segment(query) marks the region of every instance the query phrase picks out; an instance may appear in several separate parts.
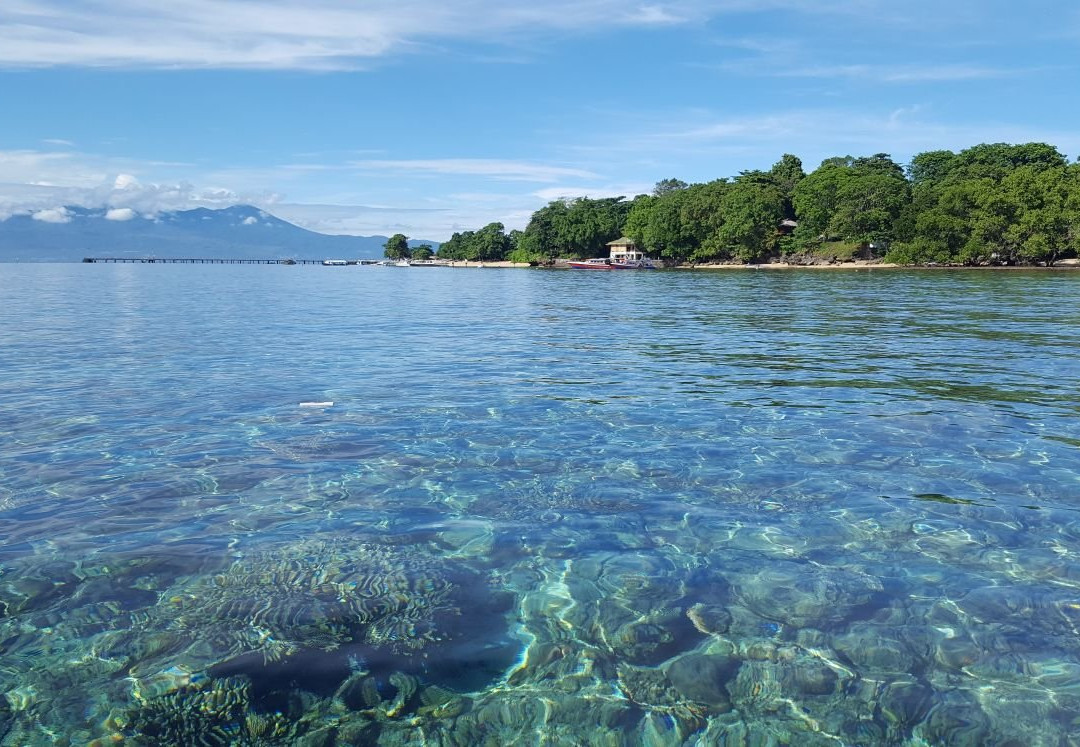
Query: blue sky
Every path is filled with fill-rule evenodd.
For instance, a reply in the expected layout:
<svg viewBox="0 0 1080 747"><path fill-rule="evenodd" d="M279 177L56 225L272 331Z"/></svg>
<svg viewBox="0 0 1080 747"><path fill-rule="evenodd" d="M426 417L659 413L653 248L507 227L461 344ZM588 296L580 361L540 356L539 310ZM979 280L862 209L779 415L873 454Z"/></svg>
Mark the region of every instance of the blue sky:
<svg viewBox="0 0 1080 747"><path fill-rule="evenodd" d="M981 142L1050 141L1073 159L1079 154L1080 5L1073 0L694 0L639 2L619 0L314 0L192 0L171 4L130 0L4 0L0 17L0 215L53 210L64 204L133 208L139 215L180 208L252 203L308 228L331 233L392 234L439 240L495 220L521 229L534 209L559 196L634 196L666 177L705 181L771 165L786 151L800 156L808 171L830 155L889 153L901 163L922 150L965 147Z"/></svg>

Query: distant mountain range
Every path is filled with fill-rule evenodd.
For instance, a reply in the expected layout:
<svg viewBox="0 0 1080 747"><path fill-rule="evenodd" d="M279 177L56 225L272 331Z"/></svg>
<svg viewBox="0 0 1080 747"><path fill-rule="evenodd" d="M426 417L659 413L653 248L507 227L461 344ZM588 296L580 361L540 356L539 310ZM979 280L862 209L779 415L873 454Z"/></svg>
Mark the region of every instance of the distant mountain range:
<svg viewBox="0 0 1080 747"><path fill-rule="evenodd" d="M306 230L252 206L241 205L217 210L203 208L145 216L128 209L92 209L70 207L39 212L35 215L14 215L0 222L0 261L45 262L81 261L85 257L171 257L261 259L349 259L382 257L386 236L328 235ZM427 243L438 249L438 242L409 240L411 246Z"/></svg>

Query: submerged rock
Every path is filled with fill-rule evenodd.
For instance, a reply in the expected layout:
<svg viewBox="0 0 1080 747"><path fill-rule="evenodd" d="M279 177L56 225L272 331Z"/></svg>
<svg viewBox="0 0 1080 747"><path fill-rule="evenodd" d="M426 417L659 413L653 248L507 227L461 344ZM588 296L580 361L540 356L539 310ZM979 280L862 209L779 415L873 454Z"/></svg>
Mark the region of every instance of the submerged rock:
<svg viewBox="0 0 1080 747"><path fill-rule="evenodd" d="M793 665L790 671L789 680L796 691L804 695L826 695L836 692L839 680L837 673L831 668L822 662L814 660L808 660L799 662Z"/></svg>
<svg viewBox="0 0 1080 747"><path fill-rule="evenodd" d="M666 669L666 676L682 697L711 706L719 712L725 712L731 709L730 695L726 687L728 682L733 679L741 663L737 658L721 655L687 654L672 661Z"/></svg>
<svg viewBox="0 0 1080 747"><path fill-rule="evenodd" d="M990 724L986 714L966 693L954 691L948 699L934 706L924 722L915 727L912 733L932 744L986 744L991 734Z"/></svg>
<svg viewBox="0 0 1080 747"><path fill-rule="evenodd" d="M696 630L704 634L713 635L727 632L732 622L732 615L728 610L720 606L697 603L687 609L686 615Z"/></svg>
<svg viewBox="0 0 1080 747"><path fill-rule="evenodd" d="M988 586L972 590L956 603L957 607L972 620L983 625L996 625L1025 634L1036 631L1052 635L1073 636L1080 627L1080 605L1076 604L1075 594L1042 591L1024 587L1008 585L1004 586Z"/></svg>
<svg viewBox="0 0 1080 747"><path fill-rule="evenodd" d="M891 728L906 731L923 721L934 702L934 691L925 684L912 680L891 682L882 689L878 699L879 718Z"/></svg>
<svg viewBox="0 0 1080 747"><path fill-rule="evenodd" d="M887 627L872 625L855 625L848 632L832 637L832 647L855 667L856 671L865 676L879 676L884 673L901 674L920 670L920 665L910 650L903 642L892 637L897 632Z"/></svg>
<svg viewBox="0 0 1080 747"><path fill-rule="evenodd" d="M881 582L870 576L844 570L792 564L771 563L755 573L738 577L733 582L735 594L745 606L761 617L798 628L809 627L829 627L856 615L860 609L875 606L883 589Z"/></svg>
<svg viewBox="0 0 1080 747"><path fill-rule="evenodd" d="M974 641L967 636L945 637L938 642L934 655L935 663L951 669L961 670L977 662L982 655L982 651Z"/></svg>

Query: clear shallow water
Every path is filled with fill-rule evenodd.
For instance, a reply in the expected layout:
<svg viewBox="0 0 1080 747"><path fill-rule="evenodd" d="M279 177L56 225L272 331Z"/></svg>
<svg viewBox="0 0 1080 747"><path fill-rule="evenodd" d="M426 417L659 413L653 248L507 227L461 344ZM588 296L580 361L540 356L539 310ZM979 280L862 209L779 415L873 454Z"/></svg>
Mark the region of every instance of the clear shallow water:
<svg viewBox="0 0 1080 747"><path fill-rule="evenodd" d="M132 744L1072 744L1080 730L1080 386L1080 274L989 272L729 272L712 274L275 267L2 265L0 274L0 652L0 739L10 745L117 740ZM306 401L334 401L330 408L300 408Z"/></svg>

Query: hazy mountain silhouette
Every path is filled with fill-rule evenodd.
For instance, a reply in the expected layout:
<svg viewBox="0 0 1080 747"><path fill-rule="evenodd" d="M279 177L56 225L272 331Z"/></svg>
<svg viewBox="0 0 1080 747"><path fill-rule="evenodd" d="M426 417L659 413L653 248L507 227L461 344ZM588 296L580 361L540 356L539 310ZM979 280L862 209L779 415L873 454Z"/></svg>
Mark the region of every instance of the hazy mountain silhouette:
<svg viewBox="0 0 1080 747"><path fill-rule="evenodd" d="M129 210L113 210L70 207L38 213L36 218L29 215L16 215L0 222L0 261L80 261L85 257L163 257L301 259L343 258L348 259L381 257L387 237L330 235L309 231L252 206L239 205L217 210L202 208L144 216ZM437 248L438 242L410 240L410 245L428 243Z"/></svg>

